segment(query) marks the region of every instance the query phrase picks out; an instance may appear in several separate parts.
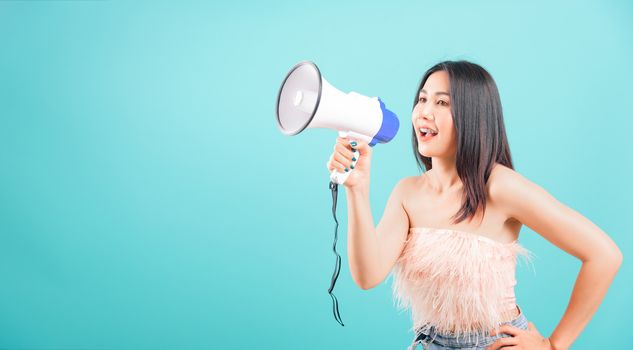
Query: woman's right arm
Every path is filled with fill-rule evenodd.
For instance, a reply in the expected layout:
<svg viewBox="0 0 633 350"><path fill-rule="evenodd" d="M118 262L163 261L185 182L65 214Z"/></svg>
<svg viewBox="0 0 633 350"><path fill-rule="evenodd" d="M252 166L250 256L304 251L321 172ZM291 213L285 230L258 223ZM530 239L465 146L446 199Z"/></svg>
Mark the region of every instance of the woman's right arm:
<svg viewBox="0 0 633 350"><path fill-rule="evenodd" d="M402 204L402 200L410 182L410 178L401 179L394 188L389 198L382 219L375 228L369 200L369 173L372 149L366 142L356 141L358 150L360 154L356 167L344 184L346 191L348 210L348 256L350 269L353 279L358 286L365 290L373 288L379 284L387 277L401 253L406 239L409 227L408 217ZM333 155L327 165L330 171L335 168L340 171L344 171L343 167L351 163L352 153L351 148L345 139L338 138Z"/></svg>
<svg viewBox="0 0 633 350"><path fill-rule="evenodd" d="M365 290L373 288L379 284L387 277L401 253L406 239L409 227L408 217L402 205L403 194L407 179L405 178L396 185L390 196L381 220L375 229L369 201L369 187L346 189L348 209L348 255L350 270L355 283L361 288Z"/></svg>

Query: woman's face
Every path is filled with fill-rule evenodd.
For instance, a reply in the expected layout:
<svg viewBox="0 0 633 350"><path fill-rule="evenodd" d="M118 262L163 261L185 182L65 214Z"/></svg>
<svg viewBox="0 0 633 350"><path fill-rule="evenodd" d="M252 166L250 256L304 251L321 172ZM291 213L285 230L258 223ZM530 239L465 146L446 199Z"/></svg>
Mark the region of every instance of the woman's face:
<svg viewBox="0 0 633 350"><path fill-rule="evenodd" d="M419 91L418 102L414 108L412 115L413 126L416 132L418 144L418 150L423 156L430 157L454 157L456 153L456 133L454 128L451 110L450 91L450 85L447 71L438 71L431 74L427 79L421 91ZM424 137L419 129L425 127L437 131L436 135Z"/></svg>

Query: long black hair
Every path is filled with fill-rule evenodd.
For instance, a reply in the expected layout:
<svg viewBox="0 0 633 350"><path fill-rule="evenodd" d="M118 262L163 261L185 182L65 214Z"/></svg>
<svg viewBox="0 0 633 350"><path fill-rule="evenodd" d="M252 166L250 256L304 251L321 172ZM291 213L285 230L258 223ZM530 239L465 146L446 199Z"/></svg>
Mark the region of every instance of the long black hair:
<svg viewBox="0 0 633 350"><path fill-rule="evenodd" d="M495 161L514 170L505 130L501 102L496 84L490 74L482 66L466 61L444 61L433 66L425 73L416 92L413 107L418 103L418 96L426 81L431 74L438 71L446 71L449 75L451 107L452 117L457 139L456 158L456 166L458 175L463 183L463 200L460 210L452 217L453 223L458 223L476 214L477 209L481 206L485 214L486 202L486 184L490 175ZM415 126L412 131L412 145L417 164L421 171L423 166L426 171L432 168L431 158L423 156L418 150L418 145Z"/></svg>

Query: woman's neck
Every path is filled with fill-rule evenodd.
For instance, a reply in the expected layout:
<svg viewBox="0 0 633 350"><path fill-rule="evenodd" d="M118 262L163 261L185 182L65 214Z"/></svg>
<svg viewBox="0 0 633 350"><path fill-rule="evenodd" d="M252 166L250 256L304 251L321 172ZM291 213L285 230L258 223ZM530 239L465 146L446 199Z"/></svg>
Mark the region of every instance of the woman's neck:
<svg viewBox="0 0 633 350"><path fill-rule="evenodd" d="M431 180L431 185L433 190L439 193L452 192L462 188L463 184L457 173L456 166L456 162L454 157L450 158L438 157L432 157L432 168L429 172Z"/></svg>

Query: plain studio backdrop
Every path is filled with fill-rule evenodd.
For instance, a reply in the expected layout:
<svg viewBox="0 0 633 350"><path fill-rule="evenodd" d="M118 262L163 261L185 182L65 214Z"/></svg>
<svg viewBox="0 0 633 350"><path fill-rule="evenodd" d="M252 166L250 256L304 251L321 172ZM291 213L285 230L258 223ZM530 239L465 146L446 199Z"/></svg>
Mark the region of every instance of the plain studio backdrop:
<svg viewBox="0 0 633 350"><path fill-rule="evenodd" d="M410 142L412 104L422 72L443 59L467 59L488 68L499 87L515 169L600 226L619 246L626 258L603 303L572 349L627 348L633 340L629 330L632 244L633 96L633 7L629 1L465 1L311 2L89 1L0 1L0 349L405 349L412 339L410 314L396 311L391 294L391 276L376 288L364 292L352 282L347 259L347 213L344 190L339 191L339 252L344 260L335 290L345 328L336 323L328 290L335 263L329 174L325 166L337 136L332 130L316 129L291 137L281 135L274 118L277 92L285 73L300 60L313 60L336 88L381 98L400 118L402 128L390 144L375 146L372 166L371 205L376 225L397 180L418 174ZM548 336L562 317L581 263L524 226L519 242L536 254L533 267L518 264L516 300L543 335Z"/></svg>

